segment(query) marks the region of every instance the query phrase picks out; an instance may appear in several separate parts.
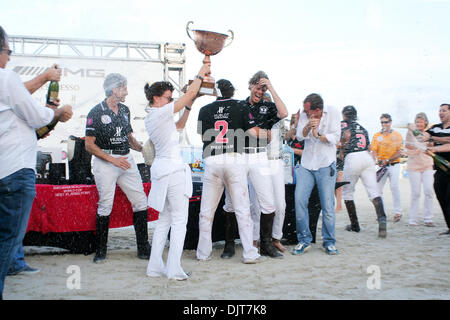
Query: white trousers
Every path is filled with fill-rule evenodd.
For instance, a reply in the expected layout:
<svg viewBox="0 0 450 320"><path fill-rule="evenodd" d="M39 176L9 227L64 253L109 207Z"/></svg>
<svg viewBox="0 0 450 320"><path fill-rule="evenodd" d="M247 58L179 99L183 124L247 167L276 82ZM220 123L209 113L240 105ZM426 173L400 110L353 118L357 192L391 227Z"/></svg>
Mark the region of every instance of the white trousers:
<svg viewBox="0 0 450 320"><path fill-rule="evenodd" d="M343 200L354 200L355 187L360 177L370 200L380 196L380 194L376 179L376 170L375 163L372 156L366 151L361 152L357 152L349 153L345 158L342 182L343 181L351 182L342 187L342 196Z"/></svg>
<svg viewBox="0 0 450 320"><path fill-rule="evenodd" d="M111 155L114 157L126 157L131 166L128 170L124 170L115 166L111 163L98 158L94 156L93 163L93 172L97 189L99 194L99 199L97 213L101 216L109 216L113 207L116 183L126 195L132 206L133 212L147 210L147 197L144 191L141 176L132 156L129 154L125 156L119 155Z"/></svg>
<svg viewBox="0 0 450 320"><path fill-rule="evenodd" d="M409 216L409 224L418 224L418 214L420 210L420 204L421 190L423 185L424 200L423 211L423 218L425 223L432 222L433 214L433 200L435 195L433 186L434 180L434 170L430 169L423 172L413 171L408 171L408 175L410 183L411 191L411 198Z"/></svg>
<svg viewBox="0 0 450 320"><path fill-rule="evenodd" d="M259 257L258 251L252 244L252 236L253 224L250 213L249 204L249 199L247 183L247 170L241 154L234 153L224 155L212 156L205 158L205 168L199 218L199 240L196 255L198 259L205 260L209 258L212 251L212 240L211 235L214 215L225 187L228 191L234 208L238 225L239 233L243 249L243 259L255 259Z"/></svg>
<svg viewBox="0 0 450 320"><path fill-rule="evenodd" d="M186 278L187 276L181 265L181 260L185 238L189 207L189 199L185 194L186 184L184 171L178 171L173 173L169 177L168 188L163 211L159 213L159 217L156 222L152 242L152 248L147 270L147 275L152 277L165 276L170 279L175 278ZM163 254L169 231L170 229L170 245L166 265L163 260Z"/></svg>
<svg viewBox="0 0 450 320"><path fill-rule="evenodd" d="M389 168L385 174L378 183L379 192L382 197L383 193L383 189L388 178L390 182L390 189L392 194L393 200L394 210L395 214L402 214L402 208L401 201L399 184L400 172L401 167L400 164L397 164L386 167Z"/></svg>
<svg viewBox="0 0 450 320"><path fill-rule="evenodd" d="M271 170L271 174L265 179L268 179L272 185L273 195L275 206L275 215L272 230L272 237L275 239L281 240L283 235L283 228L286 208L284 174L284 162L281 158L276 160L269 160L269 167ZM250 207L252 218L254 224L253 233L253 240L259 240L260 236L260 222L261 210L256 192L256 190L250 180L249 183Z"/></svg>

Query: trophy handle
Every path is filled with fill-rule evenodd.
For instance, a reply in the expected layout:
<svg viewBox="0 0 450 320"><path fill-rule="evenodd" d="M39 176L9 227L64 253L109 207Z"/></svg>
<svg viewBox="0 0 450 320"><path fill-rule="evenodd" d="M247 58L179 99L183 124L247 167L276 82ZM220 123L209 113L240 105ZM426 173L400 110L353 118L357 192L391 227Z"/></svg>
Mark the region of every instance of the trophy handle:
<svg viewBox="0 0 450 320"><path fill-rule="evenodd" d="M228 30L228 31L231 35L231 40L225 45L223 46L226 47L228 46L233 42L234 38L234 34L232 30Z"/></svg>
<svg viewBox="0 0 450 320"><path fill-rule="evenodd" d="M189 21L186 26L186 31L188 36L191 40L195 42L195 41L191 36L189 31L192 31L189 29L189 25L193 23L193 21Z"/></svg>

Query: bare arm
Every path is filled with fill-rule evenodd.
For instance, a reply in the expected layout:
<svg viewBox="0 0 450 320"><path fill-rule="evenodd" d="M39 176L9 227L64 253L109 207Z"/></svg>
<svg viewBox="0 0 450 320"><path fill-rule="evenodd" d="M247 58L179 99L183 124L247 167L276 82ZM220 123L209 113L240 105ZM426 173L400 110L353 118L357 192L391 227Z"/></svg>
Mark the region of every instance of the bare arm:
<svg viewBox="0 0 450 320"><path fill-rule="evenodd" d="M174 104L174 113L181 111L186 105L192 105L193 102L196 98L198 94L199 90L201 86L202 80L197 77L196 77L189 87L189 88L185 94L177 100ZM208 63L204 63L206 64L203 64L198 74L198 76L203 78L211 73L210 68L210 64Z"/></svg>
<svg viewBox="0 0 450 320"><path fill-rule="evenodd" d="M288 111L285 104L284 103L278 95L274 88L273 87L269 79L263 78L260 80L260 84L263 85L267 86L267 88L271 94L277 109L277 115L279 119L282 119L287 117L288 115Z"/></svg>
<svg viewBox="0 0 450 320"><path fill-rule="evenodd" d="M128 139L131 149L135 150L136 151L141 152L143 148L141 144L136 140L132 133L129 133L128 135Z"/></svg>
<svg viewBox="0 0 450 320"><path fill-rule="evenodd" d="M190 110L186 109L188 108L185 108L183 113L179 120L174 124L176 124L176 128L177 130L181 130L185 128L186 123L190 113ZM191 109L193 102L196 100L194 99L191 103L186 106Z"/></svg>
<svg viewBox="0 0 450 320"><path fill-rule="evenodd" d="M48 70L32 79L24 83L25 86L28 91L32 94L42 87L46 82L51 81L60 81L61 75L61 69L56 69L57 64L53 64Z"/></svg>

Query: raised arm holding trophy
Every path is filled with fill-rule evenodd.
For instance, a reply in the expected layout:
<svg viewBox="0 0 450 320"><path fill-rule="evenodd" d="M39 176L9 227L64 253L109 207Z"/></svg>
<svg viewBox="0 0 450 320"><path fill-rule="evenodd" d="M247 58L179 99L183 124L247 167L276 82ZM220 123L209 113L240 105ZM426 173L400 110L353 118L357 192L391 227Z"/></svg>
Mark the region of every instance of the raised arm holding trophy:
<svg viewBox="0 0 450 320"><path fill-rule="evenodd" d="M194 21L189 21L186 26L186 31L190 39L193 40L198 50L205 55L203 63L210 63L210 56L218 54L223 48L229 46L234 39L234 35L233 31L229 30L228 31L231 35L231 39L229 43L225 44L225 42L229 36L225 34L210 31L200 30L190 30L189 27ZM217 94L215 86L215 80L209 75L202 79L202 84L199 93L200 94L216 96ZM189 80L189 86L192 82L192 80ZM191 37L191 31L194 34Z"/></svg>

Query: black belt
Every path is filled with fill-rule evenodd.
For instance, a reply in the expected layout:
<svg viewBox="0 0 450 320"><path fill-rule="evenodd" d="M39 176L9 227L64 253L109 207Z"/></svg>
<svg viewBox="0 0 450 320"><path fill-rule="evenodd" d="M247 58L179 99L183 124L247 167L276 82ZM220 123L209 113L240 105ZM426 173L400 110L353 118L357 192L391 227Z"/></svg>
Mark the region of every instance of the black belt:
<svg viewBox="0 0 450 320"><path fill-rule="evenodd" d="M266 152L267 150L267 148L265 147L246 147L248 148L244 148L244 152L248 154L258 153L262 152Z"/></svg>
<svg viewBox="0 0 450 320"><path fill-rule="evenodd" d="M127 155L129 152L129 150L121 149L103 149L101 150L107 154L122 155Z"/></svg>

